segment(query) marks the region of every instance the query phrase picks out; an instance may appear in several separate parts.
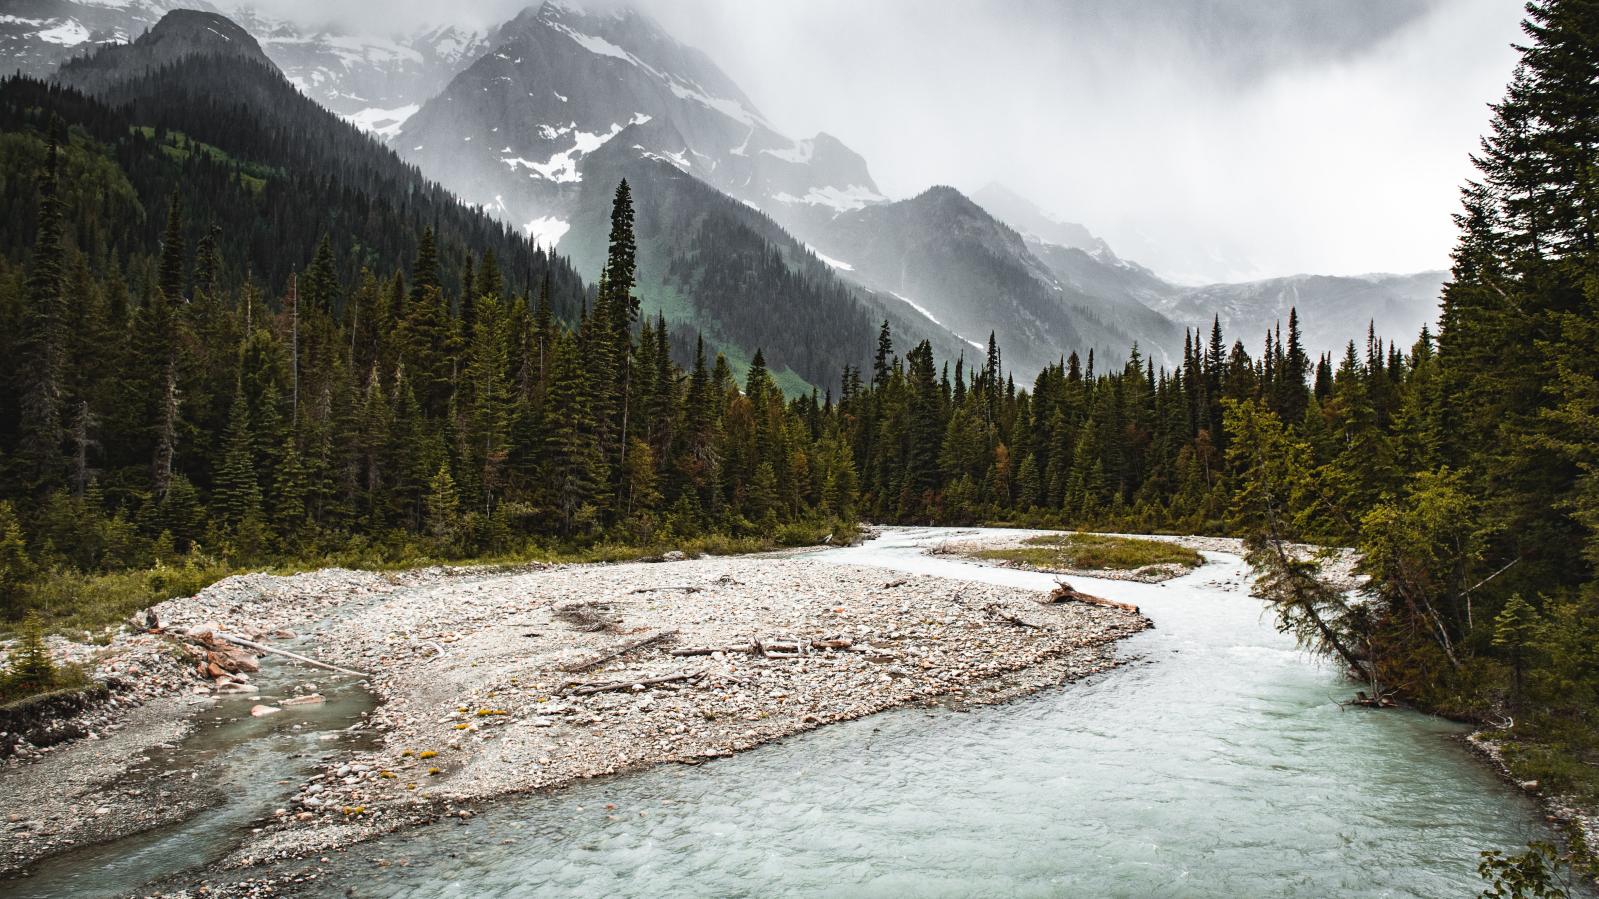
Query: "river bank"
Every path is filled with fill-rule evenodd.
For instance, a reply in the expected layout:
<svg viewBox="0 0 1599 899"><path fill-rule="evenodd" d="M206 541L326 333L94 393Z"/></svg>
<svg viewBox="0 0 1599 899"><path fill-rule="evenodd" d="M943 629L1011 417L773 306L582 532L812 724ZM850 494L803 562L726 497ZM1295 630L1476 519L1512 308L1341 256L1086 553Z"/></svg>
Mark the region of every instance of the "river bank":
<svg viewBox="0 0 1599 899"><path fill-rule="evenodd" d="M582 896L736 895L775 885L789 895L837 895L841 885L871 895L1176 895L1230 899L1240 895L1476 895L1478 851L1552 838L1535 804L1504 785L1461 746L1462 726L1403 709L1372 712L1346 709L1333 699L1349 686L1336 671L1299 651L1248 591L1248 572L1235 555L1215 549L1198 572L1158 584L1072 578L1085 591L1138 605L1157 625L1115 645L1125 664L1110 673L991 705L910 703L855 721L814 729L702 766L658 765L627 776L593 778L471 806L472 816L411 828L296 861L216 873L228 894L409 899L454 894L511 898L535 893ZM883 584L914 576L1046 593L1055 577L925 553L940 542L1006 533L952 528L895 528L863 546L807 554L803 561L823 570L874 569Z"/></svg>
<svg viewBox="0 0 1599 899"><path fill-rule="evenodd" d="M371 675L367 680L317 674L319 691L365 689L381 704L363 722L375 738L367 749L328 743L308 777L221 864L233 868L289 857L305 857L443 816L471 816L483 800L671 762L698 764L814 727L916 702L988 703L1105 670L1117 664L1113 642L1148 626L1138 614L1080 604L1042 605L1035 591L813 564L803 557L738 557L650 564L575 566L509 573L465 571L389 575L331 571L280 579L256 575L222 582L194 597L170 601L155 611L172 632L205 625L253 637L300 633L297 650ZM181 734L127 727L104 771L71 789L69 806L35 814L28 798L48 793L50 773L91 755L95 741L79 740L9 762L0 781L0 800L19 811L13 830L49 837L22 841L5 858L11 872L50 852L146 827L149 822L100 804L129 783L134 762ZM139 714L181 728L187 702L216 703L207 688L194 681L174 691L173 704L144 703ZM309 690L286 688L244 697L289 727ZM128 668L132 647L113 644L95 651L104 667ZM183 796L214 803L201 782ZM183 802L151 802L181 815ZM51 820L81 823L52 833Z"/></svg>

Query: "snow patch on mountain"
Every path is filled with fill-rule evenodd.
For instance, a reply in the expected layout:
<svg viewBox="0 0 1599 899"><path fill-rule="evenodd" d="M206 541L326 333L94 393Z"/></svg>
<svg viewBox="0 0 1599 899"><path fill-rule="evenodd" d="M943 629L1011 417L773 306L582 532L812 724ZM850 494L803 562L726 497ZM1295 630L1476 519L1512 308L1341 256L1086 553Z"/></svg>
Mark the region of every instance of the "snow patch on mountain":
<svg viewBox="0 0 1599 899"><path fill-rule="evenodd" d="M692 168L690 161L680 152L664 151L660 152L652 151L641 145L636 144L632 147L640 152L640 158L651 159L666 163L686 172Z"/></svg>
<svg viewBox="0 0 1599 899"><path fill-rule="evenodd" d="M388 109L377 107L369 107L341 117L362 130L375 135L386 141L398 133L405 121L420 109L420 104L412 103L396 108Z"/></svg>
<svg viewBox="0 0 1599 899"><path fill-rule="evenodd" d="M772 200L787 204L799 204L823 206L831 208L837 212L853 211L878 202L883 202L886 198L869 187L862 185L851 185L843 189L830 185L811 189L802 198L786 192L780 192L773 195Z"/></svg>
<svg viewBox="0 0 1599 899"><path fill-rule="evenodd" d="M942 323L930 310L911 299L894 291L890 291L891 295L902 301L910 306L934 324L942 327Z"/></svg>
<svg viewBox="0 0 1599 899"><path fill-rule="evenodd" d="M766 125L765 121L757 114L747 109L738 101L711 96L693 86L687 85L674 78L666 78L667 85L671 92L680 99L687 99L696 102L753 128L757 124Z"/></svg>
<svg viewBox="0 0 1599 899"><path fill-rule="evenodd" d="M523 226L524 233L532 240L535 245L548 249L553 249L570 229L570 223L552 216L545 216L532 219Z"/></svg>
<svg viewBox="0 0 1599 899"><path fill-rule="evenodd" d="M763 149L762 153L784 161L802 165L810 163L814 154L814 140L797 140L791 148L771 149Z"/></svg>
<svg viewBox="0 0 1599 899"><path fill-rule="evenodd" d="M807 243L803 245L821 261L833 269L843 271L854 271L854 267L852 264L835 259L823 253Z"/></svg>
<svg viewBox="0 0 1599 899"><path fill-rule="evenodd" d="M663 77L660 72L617 45L603 38L579 32L563 23L551 22L551 27L571 38L581 46L593 53L618 59L639 67L659 77Z"/></svg>
<svg viewBox="0 0 1599 899"><path fill-rule="evenodd" d="M38 35L41 40L51 43L67 46L76 46L85 42L90 39L90 33L87 28L76 20L68 18L47 29L41 30Z"/></svg>
<svg viewBox="0 0 1599 899"><path fill-rule="evenodd" d="M609 131L604 133L595 133L576 130L575 123L558 129L551 129L548 125L540 126L540 134L548 140L568 133L572 134L574 143L571 148L557 152L542 163L517 156L502 156L500 160L514 171L519 167L530 170L530 177L537 177L556 183L577 183L583 179L577 168L579 158L594 151L615 137L627 126L613 122ZM649 115L637 114L627 124L641 124L650 121Z"/></svg>

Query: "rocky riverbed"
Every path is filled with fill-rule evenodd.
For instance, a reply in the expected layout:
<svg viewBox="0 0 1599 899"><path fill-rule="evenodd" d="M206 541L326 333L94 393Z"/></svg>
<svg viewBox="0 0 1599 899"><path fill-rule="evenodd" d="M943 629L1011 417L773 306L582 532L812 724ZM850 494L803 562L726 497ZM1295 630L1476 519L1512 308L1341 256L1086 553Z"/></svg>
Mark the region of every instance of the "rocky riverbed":
<svg viewBox="0 0 1599 899"><path fill-rule="evenodd" d="M155 610L168 633L212 629L273 643L294 632L296 651L370 676L317 675L320 690L365 688L381 703L366 724L378 736L363 749L330 742L317 770L226 859L225 869L306 857L411 824L472 813L482 800L665 763L698 764L807 729L914 702L990 703L1114 667L1114 641L1148 626L1136 612L1073 603L1049 605L1034 591L810 562L793 557L744 557L504 571L442 570L395 575L332 571L282 578L259 575L227 580L192 598L170 601ZM106 770L71 789L72 805L49 813L79 823L73 834L16 846L6 859L11 868L68 845L136 830L146 822L102 809L127 780L127 760L178 735L186 724L182 706L249 683L172 673L164 695L135 706L155 730L135 729L131 713L120 718L128 743L116 747ZM41 834L49 829L30 803L62 768L95 756L94 742L82 737L45 752L19 755L0 776L0 801L15 812L14 831ZM101 670L154 667L135 647L157 647L162 636L132 634L92 652ZM294 702L316 702L303 690L261 697L259 714L294 713ZM181 815L183 806L156 793L141 801Z"/></svg>

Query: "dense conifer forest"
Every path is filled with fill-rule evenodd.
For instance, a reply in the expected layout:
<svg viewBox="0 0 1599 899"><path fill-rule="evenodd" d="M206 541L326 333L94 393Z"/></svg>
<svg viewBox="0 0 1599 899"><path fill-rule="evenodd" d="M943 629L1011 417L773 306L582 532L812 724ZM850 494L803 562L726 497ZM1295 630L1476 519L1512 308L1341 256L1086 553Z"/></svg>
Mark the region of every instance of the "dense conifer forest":
<svg viewBox="0 0 1599 899"><path fill-rule="evenodd" d="M1519 770L1561 786L1591 789L1599 678L1599 320L1594 148L1599 139L1599 16L1589 4L1533 5L1524 58L1476 158L1480 176L1464 188L1459 240L1438 334L1357 336L1341 355L1307 356L1296 313L1267 335L1226 335L1215 321L1194 328L1179 368L1158 368L1134 349L1111 371L1073 353L1019 385L992 339L984 356L939 360L928 343L900 347L884 322L870 363L846 367L834 390L785 397L758 354L743 381L705 348L674 358L665 322L639 316L632 198L625 180L615 188L608 260L587 289L571 269L432 190L416 193L407 173L333 158L342 142L261 132L249 153L222 150L222 138L173 130L150 92L131 89L111 105L20 78L0 87L0 197L9 226L0 249L0 473L0 610L12 620L33 609L63 619L93 579L159 569L156 593L241 566L334 560L383 565L421 558L506 557L607 543L666 548L715 537L798 543L847 531L855 521L1022 524L1245 536L1284 625L1345 662L1377 691L1468 719L1514 721ZM1354 602L1320 582L1314 562L1282 551L1292 541L1360 548L1371 595ZM219 109L181 116L236 135L249 132L248 114ZM227 78L228 65L195 60L178 80ZM695 289L737 292L709 271ZM124 615L150 596L149 589L111 609Z"/></svg>

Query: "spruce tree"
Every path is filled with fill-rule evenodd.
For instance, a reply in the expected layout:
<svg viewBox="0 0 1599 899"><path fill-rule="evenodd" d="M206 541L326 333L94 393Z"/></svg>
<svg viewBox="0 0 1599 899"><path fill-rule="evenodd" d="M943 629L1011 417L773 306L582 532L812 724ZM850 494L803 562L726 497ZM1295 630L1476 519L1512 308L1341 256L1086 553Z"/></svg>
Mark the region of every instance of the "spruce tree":
<svg viewBox="0 0 1599 899"><path fill-rule="evenodd" d="M185 281L187 268L183 218L179 195L175 191L170 198L165 232L162 240L158 282L161 293L170 304L177 305L186 300Z"/></svg>
<svg viewBox="0 0 1599 899"><path fill-rule="evenodd" d="M62 479L64 347L64 257L62 207L59 195L59 147L53 138L47 150L47 161L37 180L38 207L36 236L27 279L26 300L18 349L19 437L17 449L23 484L29 490L40 494L58 485Z"/></svg>
<svg viewBox="0 0 1599 899"><path fill-rule="evenodd" d="M251 432L249 410L242 385L235 393L224 441L224 454L217 472L215 496L211 507L219 522L230 527L235 527L248 518L259 515L261 508L261 493L255 465L255 440Z"/></svg>
<svg viewBox="0 0 1599 899"><path fill-rule="evenodd" d="M25 587L36 571L36 567L29 555L26 540L13 504L7 500L0 500L0 615L13 620L20 611Z"/></svg>

